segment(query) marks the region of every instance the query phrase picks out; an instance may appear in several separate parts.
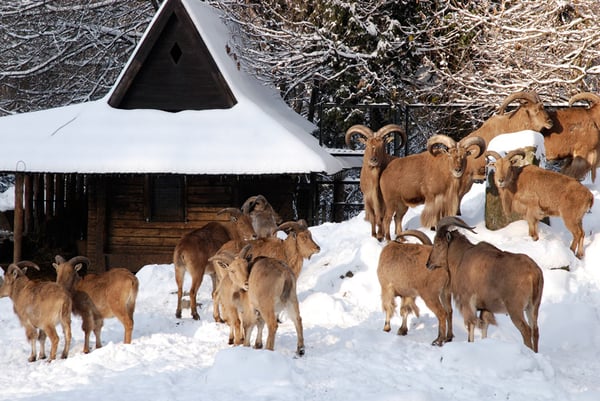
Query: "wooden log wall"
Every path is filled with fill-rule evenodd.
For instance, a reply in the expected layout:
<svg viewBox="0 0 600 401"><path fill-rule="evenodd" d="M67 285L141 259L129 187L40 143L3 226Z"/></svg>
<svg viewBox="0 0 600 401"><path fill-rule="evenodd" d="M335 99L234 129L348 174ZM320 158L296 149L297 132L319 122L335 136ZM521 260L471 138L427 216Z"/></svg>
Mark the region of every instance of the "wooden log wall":
<svg viewBox="0 0 600 401"><path fill-rule="evenodd" d="M294 177L279 176L256 178L242 178L235 176L185 176L184 211L182 221L155 221L147 216L149 211L147 187L149 181L146 175L134 175L88 176L89 192L86 254L91 260L91 269L98 271L113 267L125 267L135 272L147 264L171 264L173 250L181 236L212 221L226 220L227 216L218 216L216 212L227 207L240 207L247 197L261 193L265 195L284 219L294 218L295 211L292 201L296 195L296 182Z"/></svg>
<svg viewBox="0 0 600 401"><path fill-rule="evenodd" d="M18 172L15 176L15 210L13 227L14 235L13 261L30 259L41 265L51 263L51 253L69 253L74 252L77 246L77 241L86 233L87 217L84 213L87 201L87 196L84 176L73 174L27 173Z"/></svg>

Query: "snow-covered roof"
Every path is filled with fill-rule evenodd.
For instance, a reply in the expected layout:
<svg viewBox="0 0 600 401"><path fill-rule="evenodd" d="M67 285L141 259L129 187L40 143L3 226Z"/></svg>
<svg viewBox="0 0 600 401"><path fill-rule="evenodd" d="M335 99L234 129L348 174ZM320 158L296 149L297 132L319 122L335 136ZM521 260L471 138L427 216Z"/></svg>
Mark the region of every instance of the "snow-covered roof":
<svg viewBox="0 0 600 401"><path fill-rule="evenodd" d="M237 62L228 55L226 48L231 35L216 10L199 0L169 0L181 1L238 103L229 109L171 112L147 109L125 110L111 107L108 103L111 93L99 100L52 109L9 116L0 118L0 171L108 173L253 174L267 174L323 172L331 174L339 171L345 166L319 145L318 140L310 134L316 127L287 106L274 89L265 86L238 67ZM132 62L152 25L156 22L167 1L157 13L128 63Z"/></svg>

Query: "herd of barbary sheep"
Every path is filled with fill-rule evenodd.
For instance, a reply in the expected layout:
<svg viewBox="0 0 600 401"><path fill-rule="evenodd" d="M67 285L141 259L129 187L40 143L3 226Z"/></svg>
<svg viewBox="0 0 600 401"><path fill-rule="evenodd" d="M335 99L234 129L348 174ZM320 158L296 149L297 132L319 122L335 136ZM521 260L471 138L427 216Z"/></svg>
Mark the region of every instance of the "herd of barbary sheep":
<svg viewBox="0 0 600 401"><path fill-rule="evenodd" d="M573 237L570 248L578 258L584 257L582 220L593 204L592 193L579 182L588 172L594 181L600 146L600 97L588 92L571 97L568 108L547 111L535 92L517 92L507 97L496 114L484 122L481 127L458 142L445 135L435 135L429 139L426 151L401 158L386 154L386 146L397 132L406 141L402 127L390 123L375 132L365 125L355 125L346 131L347 146L356 137L365 146L360 181L365 207L365 218L370 222L372 237L388 241L380 254L377 271L385 320L384 331L391 331L390 320L396 309L396 297L401 297L400 314L403 320L397 334L406 335L408 314L420 315L415 300L419 296L438 319L438 335L431 344L440 346L453 339L452 300L462 316L471 343L477 327L486 338L489 324L496 324L494 313L506 313L522 335L524 344L537 353L539 339L538 314L543 288L543 274L538 265L527 255L502 251L487 242L473 243L453 227L475 231L459 218L461 200L474 183L485 179L486 168L492 168L504 213L517 212L528 222L530 236L537 241L537 222L548 216L560 216ZM267 326L266 348L273 351L280 312L285 311L295 326L297 337L297 356L305 353L302 322L296 291L296 282L304 261L320 251L304 220L283 222L263 195L248 198L240 209L228 208L218 212L229 216L229 220L212 222L183 236L175 247L173 258L177 288L176 318L181 318L184 276L191 275L190 306L193 319L199 319L196 296L205 274L212 278L213 318L230 326L229 344L249 346L256 326L255 348L263 348L263 328ZM77 256L68 260L57 254L54 265L57 275L56 282L30 280L26 274L27 268L40 268L33 262L23 261L9 265L0 288L0 297L10 297L31 346L29 361L46 358L45 341L48 336L51 344L49 361L56 358L59 340L55 326L61 325L64 338L63 359L68 356L71 339L71 314L80 315L84 334L84 354L90 352L90 334L94 332L96 348L102 347L101 332L104 318L116 317L124 326L124 343L132 343L133 319L139 283L135 275L125 268L113 268L101 274L80 275L79 271L91 262L85 256ZM524 150L516 149L504 155L485 149L495 135L532 129L543 134L547 160L568 159L560 173L523 163ZM420 224L436 229L433 242L420 230L402 230L402 219L409 207L424 205ZM588 101L589 107L571 107L577 101ZM515 110L506 113L506 108L513 102L519 103ZM390 231L392 218L395 223L395 240ZM422 243L406 242L406 237L414 237ZM284 240L277 236L279 230L287 234Z"/></svg>

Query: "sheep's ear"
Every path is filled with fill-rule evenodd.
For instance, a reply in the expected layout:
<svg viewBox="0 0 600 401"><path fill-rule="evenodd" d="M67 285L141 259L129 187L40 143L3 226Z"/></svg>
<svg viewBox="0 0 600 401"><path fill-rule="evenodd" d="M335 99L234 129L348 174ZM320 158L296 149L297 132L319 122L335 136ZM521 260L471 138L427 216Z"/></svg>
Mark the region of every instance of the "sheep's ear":
<svg viewBox="0 0 600 401"><path fill-rule="evenodd" d="M52 263L52 264L56 271L57 270L58 270L59 265L56 263Z"/></svg>
<svg viewBox="0 0 600 401"><path fill-rule="evenodd" d="M82 263L79 263L74 266L74 270L77 272L81 269L83 265Z"/></svg>
<svg viewBox="0 0 600 401"><path fill-rule="evenodd" d="M451 232L447 232L446 235L446 240L449 244L452 240L452 234Z"/></svg>
<svg viewBox="0 0 600 401"><path fill-rule="evenodd" d="M248 262L250 262L253 258L252 254L250 253L249 253L245 256L245 260Z"/></svg>

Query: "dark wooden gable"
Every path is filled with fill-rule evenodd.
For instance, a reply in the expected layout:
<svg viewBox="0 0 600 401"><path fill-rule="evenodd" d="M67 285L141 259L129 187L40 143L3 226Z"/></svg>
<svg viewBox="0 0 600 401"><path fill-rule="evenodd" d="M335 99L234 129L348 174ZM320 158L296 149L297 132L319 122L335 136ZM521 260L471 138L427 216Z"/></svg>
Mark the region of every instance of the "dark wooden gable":
<svg viewBox="0 0 600 401"><path fill-rule="evenodd" d="M227 83L221 74L215 62L187 12L179 0L168 0L160 15L154 23L116 87L108 102L112 107L124 109L156 109L168 111L220 109L230 108L237 103Z"/></svg>

